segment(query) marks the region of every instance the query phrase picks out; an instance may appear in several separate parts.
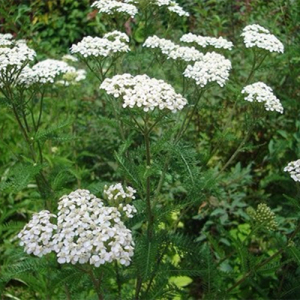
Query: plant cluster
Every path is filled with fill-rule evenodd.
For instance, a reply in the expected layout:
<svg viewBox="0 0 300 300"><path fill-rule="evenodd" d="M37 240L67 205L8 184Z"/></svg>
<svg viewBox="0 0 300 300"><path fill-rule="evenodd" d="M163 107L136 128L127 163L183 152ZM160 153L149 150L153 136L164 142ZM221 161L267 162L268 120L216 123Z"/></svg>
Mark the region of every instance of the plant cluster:
<svg viewBox="0 0 300 300"><path fill-rule="evenodd" d="M213 6L212 2L160 0L104 0L77 2L61 1L62 8L54 1L48 1L49 16L60 19L64 8L73 7L69 15L78 14L80 22L75 17L65 49L56 43L66 35L60 32L51 49L50 23L42 22L46 6L33 1L27 15L20 17L25 27L18 34L18 17L0 1L0 9L3 13L0 30L0 132L1 142L0 175L0 289L1 299L223 299L290 299L299 293L299 201L300 161L298 107L292 98L297 94L295 76L300 59L291 55L293 45L299 39L293 31L299 24L297 11L290 2L280 1L280 11L262 1L250 1L233 5L229 0ZM264 20L264 14L271 11L283 25L282 32ZM194 25L193 19L206 18L207 8L216 14L202 29ZM19 5L10 0L11 8L25 9L26 5ZM37 45L37 40L44 36L46 43ZM287 70L286 60L296 68ZM37 8L36 18L30 14Z"/></svg>

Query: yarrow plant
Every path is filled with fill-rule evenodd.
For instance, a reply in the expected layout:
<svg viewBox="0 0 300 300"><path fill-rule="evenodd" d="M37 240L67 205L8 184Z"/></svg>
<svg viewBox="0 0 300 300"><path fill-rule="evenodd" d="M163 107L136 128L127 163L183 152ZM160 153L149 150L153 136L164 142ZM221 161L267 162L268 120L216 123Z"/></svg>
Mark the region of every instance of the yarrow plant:
<svg viewBox="0 0 300 300"><path fill-rule="evenodd" d="M8 34L0 34L0 87L7 83L7 82L12 83L16 80L16 75L31 61L33 61L36 55L35 51L29 48L26 44L24 40L12 40L12 36Z"/></svg>
<svg viewBox="0 0 300 300"><path fill-rule="evenodd" d="M264 103L264 106L267 111L276 111L280 113L283 113L283 107L280 101L273 93L272 89L264 83L262 82L257 82L243 88L242 93L243 94L247 94L247 95L244 100L251 102L255 102L255 101Z"/></svg>
<svg viewBox="0 0 300 300"><path fill-rule="evenodd" d="M185 77L190 78L196 81L196 84L202 87L206 85L210 82L214 82L218 83L222 88L229 77L229 72L231 69L231 62L223 56L214 52L209 52L204 55L199 61L196 61L194 65L188 65L183 74Z"/></svg>
<svg viewBox="0 0 300 300"><path fill-rule="evenodd" d="M168 60L169 59L175 59L173 60L179 59L187 62L200 60L203 56L203 54L193 47L186 47L177 45L171 41L166 39L160 38L156 36L152 36L147 38L143 45L145 47L155 49L155 48L159 48L163 54L167 55Z"/></svg>
<svg viewBox="0 0 300 300"><path fill-rule="evenodd" d="M217 38L187 33L188 27L205 33L209 27L197 28L185 18L189 16L174 0L94 0L88 19L93 19L89 29L79 33L90 32L69 49L70 53L58 60L50 59L33 64L35 53L28 48L28 54L18 57L15 50L26 46L24 41L15 41L10 34L0 35L0 74L12 82L0 81L0 104L7 103L24 140L15 147L23 146L20 162L26 171L18 173L10 160L5 157L4 174L0 179L0 192L7 187L9 204L16 190L22 213L15 219L25 218L20 198L24 199L24 211L39 210L17 235L26 254L45 258L35 259L26 255L16 262L16 271L24 268L42 288L33 297L57 299L95 299L97 294L99 299L196 299L200 298L217 299L227 296L253 295L259 285L261 267L278 260L284 259L286 246L276 248L272 240L270 252L263 252L266 247L260 239L251 238L256 232L250 229L250 216L256 228L276 229L275 215L268 206L261 204L247 216L244 212L248 199L253 197L249 185L257 172L253 171L253 155L249 158L241 152L256 151L256 144L245 145L250 138L258 139L260 135L252 132L255 119L244 115L244 104L233 100L242 95L250 102L261 102L267 110L283 113L283 108L270 87L261 82L251 84L255 72L270 52L283 52L280 42L265 29L257 25L244 28L243 35L246 47L254 47L252 63L235 48L234 53L226 52L234 60L241 60L230 82L231 60L209 49L233 50L233 43L222 37ZM99 198L86 189L78 189L55 200L67 188L89 185L95 190L116 178L134 184L135 189L120 183L104 186L103 193ZM189 287L178 286L171 278L182 276L192 282L196 277L205 284L194 293L195 280ZM300 162L290 162L285 169L295 181L300 181ZM106 17L93 34L109 30L111 24L123 31L110 31L98 37L93 35L91 28L99 23L97 12ZM76 84L88 76L85 70L75 68L77 62L83 62L91 73L82 93ZM14 276L11 266L6 269L8 274L3 281L1 265L0 295L6 278L27 282L24 277ZM235 29L230 32L226 27L222 33L236 41L236 31L240 23L233 22ZM190 229L190 218L202 221L198 231ZM246 79L242 92L236 88L246 75ZM185 24L184 30L172 30L173 25ZM9 119L1 128L1 139L6 126L12 126ZM251 262L251 269L245 271L244 261ZM244 291L248 277L250 285L248 293ZM181 36L180 41L185 47L172 41ZM272 271L270 286L276 285ZM11 145L9 134L2 139ZM91 74L101 81L95 85ZM221 90L208 87L224 86L229 86ZM241 163L233 165L241 153ZM276 239L280 240L283 231L279 230ZM258 189L258 194L267 197L264 191ZM30 201L32 195L42 201ZM291 235L283 236L283 240L292 239ZM265 170L259 170L259 176L263 177ZM258 250L252 260L252 249ZM213 242L222 236L222 243ZM253 66L247 75L247 65ZM174 14L184 17L179 21ZM157 19L162 16L166 17L162 22ZM226 282L222 281L225 269ZM208 269L211 276L204 276ZM96 178L99 183L89 182ZM246 127L240 124L246 120ZM169 38L160 38L156 34Z"/></svg>
<svg viewBox="0 0 300 300"><path fill-rule="evenodd" d="M284 169L284 171L289 173L292 179L297 182L297 181L300 182L300 159L298 159L298 160L290 162Z"/></svg>
<svg viewBox="0 0 300 300"><path fill-rule="evenodd" d="M138 12L138 9L132 4L126 3L120 2L122 1L108 0L99 0L94 2L91 6L91 7L95 7L99 9L99 13L112 14L118 13L120 14L124 13L129 15L133 18Z"/></svg>
<svg viewBox="0 0 300 300"><path fill-rule="evenodd" d="M37 83L42 84L50 83L54 83L55 79L60 75L68 73L72 73L77 72L75 68L69 65L65 61L61 61L52 59L47 59L37 63L31 68L27 68L22 71L18 79L18 84L24 84L27 86Z"/></svg>
<svg viewBox="0 0 300 300"><path fill-rule="evenodd" d="M187 104L187 100L179 94L176 93L172 86L166 83L162 80L158 80L145 75L141 75L133 76L129 74L115 75L114 77L105 79L100 86L100 89L104 89L108 94L116 98L120 97L123 98L123 108L127 107L131 108L138 107L142 108L146 112L156 109L162 110L167 109L175 112L182 109Z"/></svg>
<svg viewBox="0 0 300 300"><path fill-rule="evenodd" d="M183 16L188 17L189 15L189 13L183 10L184 9L180 6L179 6L177 2L172 0L154 0L153 3L154 4L160 7L165 6L167 6L167 9L172 12L179 15L179 16Z"/></svg>
<svg viewBox="0 0 300 300"><path fill-rule="evenodd" d="M131 218L136 211L134 206L127 207L126 205L118 208L109 206L104 206L103 200L96 197L87 190L77 190L67 195L62 197L58 204L58 212L57 216L46 211L35 214L32 219L23 229L18 235L22 245L27 253L42 256L51 252L56 252L59 263L85 264L86 263L98 267L102 264L117 261L121 264L125 265L129 265L133 254L134 246L131 232L124 224L121 220L121 212L125 212L127 217ZM126 198L134 199L134 190L128 187L130 193L126 194ZM50 217L57 218L57 224L51 224ZM113 191L114 187L107 189Z"/></svg>
<svg viewBox="0 0 300 300"><path fill-rule="evenodd" d="M137 213L137 212L136 208L132 205L130 204L135 197L134 194L137 192L132 187L128 186L124 189L120 182L119 184L104 187L104 199L106 199L109 203L109 204L118 208L119 212L127 214L126 215L126 217L131 218L133 217L133 214Z"/></svg>
<svg viewBox="0 0 300 300"><path fill-rule="evenodd" d="M195 43L204 48L211 46L218 49L225 49L232 50L233 46L233 42L229 41L222 37L216 38L212 37L208 37L197 35L190 33L186 34L184 34L180 39L181 42L190 43Z"/></svg>
<svg viewBox="0 0 300 300"><path fill-rule="evenodd" d="M71 49L71 53L80 55L85 58L90 56L97 57L106 57L113 54L121 52L122 53L130 51L129 47L124 41L128 42L129 38L123 33L117 32L116 31L111 33L106 34L103 38L95 37L94 38L89 36L85 37L82 41L75 45L72 45Z"/></svg>
<svg viewBox="0 0 300 300"><path fill-rule="evenodd" d="M252 24L254 25L249 25L244 28L242 33L241 35L244 39L245 46L248 48L256 47L267 50L267 51L274 52L283 53L284 51L284 47L282 43L272 34L268 30L261 26L256 24Z"/></svg>

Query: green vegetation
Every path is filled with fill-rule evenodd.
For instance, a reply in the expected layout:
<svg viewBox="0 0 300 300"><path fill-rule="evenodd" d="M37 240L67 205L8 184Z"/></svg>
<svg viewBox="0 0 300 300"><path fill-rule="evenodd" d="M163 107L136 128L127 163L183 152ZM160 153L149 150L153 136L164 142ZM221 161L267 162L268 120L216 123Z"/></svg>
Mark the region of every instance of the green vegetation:
<svg viewBox="0 0 300 300"><path fill-rule="evenodd" d="M300 159L300 76L300 2L292 0L263 1L199 0L176 1L190 16L181 16L150 0L128 1L139 9L133 18L125 13L99 13L92 1L57 0L35 1L0 0L0 300L63 299L177 299L298 299L300 292L300 194L299 183L284 168L291 162ZM78 189L86 189L103 201L105 207L110 206L120 210L121 197L113 203L103 192L116 183L136 189L135 198L127 197L126 201L136 208L135 216L121 219L131 232L135 247L128 266L117 259L96 266L91 263L60 263L54 250L40 257L26 253L17 235L37 212L47 210L58 216L61 210L59 199ZM215 56L199 79L207 78L226 64L223 58L231 62L228 81L222 69L223 86L212 79L202 85L182 73L195 62L179 58L190 53L185 49L176 60L167 46L164 54L159 48L142 46L152 35L169 40L177 45L193 47L202 53L196 61L201 61L204 54L215 52L223 57ZM257 24L268 30L284 45L284 52L266 50L261 47L246 47L242 33L245 26ZM263 103L245 101L247 93L241 93L244 88L257 82L264 82L281 102L284 112L267 111ZM101 42L91 41L90 47L99 46L97 52L106 43L118 41L125 47L96 57L73 49L87 36L102 38ZM179 38L188 33L208 37L221 37L233 43L232 50L181 42ZM37 54L20 52L16 59L21 63L6 64L3 48L8 50L9 60L20 39L25 39L27 46ZM131 74L133 79L127 79L122 92L116 93L123 79L114 75ZM117 30L128 36L129 41L115 33L104 40L105 34ZM138 77L144 74L170 85L170 89L161 83ZM55 78L41 72L55 65ZM181 94L188 102L174 112ZM3 34L11 34L10 45L4 45ZM45 65L33 66L46 59L56 60ZM175 94L174 103L164 103ZM115 226L119 221L109 221L107 226ZM128 92L128 106L122 104ZM112 77L113 83L110 90L106 87ZM64 56L72 53L76 61ZM300 167L295 166L295 174L300 173ZM161 107L152 105L160 100ZM102 244L109 248L108 243L105 239ZM56 225L56 217L51 222Z"/></svg>

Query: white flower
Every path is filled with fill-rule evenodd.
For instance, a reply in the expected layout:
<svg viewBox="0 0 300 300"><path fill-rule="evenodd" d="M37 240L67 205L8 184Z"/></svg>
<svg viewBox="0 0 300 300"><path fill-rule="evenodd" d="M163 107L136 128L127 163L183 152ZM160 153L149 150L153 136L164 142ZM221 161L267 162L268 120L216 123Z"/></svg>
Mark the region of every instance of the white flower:
<svg viewBox="0 0 300 300"><path fill-rule="evenodd" d="M13 40L12 42L13 36L11 34L7 33L8 34L0 34L0 47L5 46L9 46L13 44Z"/></svg>
<svg viewBox="0 0 300 300"><path fill-rule="evenodd" d="M245 46L248 48L257 46L256 47L264 49L273 52L283 53L284 51L284 47L282 43L272 34L266 29L260 25L254 24L253 25L249 25L244 28L242 33L241 35L244 39Z"/></svg>
<svg viewBox="0 0 300 300"><path fill-rule="evenodd" d="M101 13L111 14L118 13L124 13L129 15L133 18L138 12L137 8L133 4L125 3L113 0L99 0L94 2L91 6L91 7L95 7L100 10L98 11ZM130 1L125 1L128 2Z"/></svg>
<svg viewBox="0 0 300 300"><path fill-rule="evenodd" d="M272 89L264 83L262 82L257 82L255 83L247 86L243 88L242 93L243 94L245 93L249 95L244 98L244 99L251 102L255 101L259 102L263 102L266 110L269 111L276 111L282 113L283 113L283 109L282 104L281 104L279 99L274 95Z"/></svg>
<svg viewBox="0 0 300 300"><path fill-rule="evenodd" d="M125 33L115 30L116 31L109 32L104 35L103 38L105 38L112 41L118 40L124 42L129 42L129 38Z"/></svg>
<svg viewBox="0 0 300 300"><path fill-rule="evenodd" d="M34 214L31 221L27 224L25 226L18 235L18 237L20 240L20 245L24 247L25 251L29 254L33 253L35 255L40 257L52 251L52 242L51 240L53 231L57 230L57 226L51 223L50 220L51 217L57 217L46 210L41 211L41 212Z"/></svg>
<svg viewBox="0 0 300 300"><path fill-rule="evenodd" d="M136 193L136 190L129 186L126 186L125 191L121 183L117 183L119 184L112 185L108 187L106 185L104 188L104 198L110 200L108 201L112 200L118 202L118 203L123 202L129 203L130 202L135 198L134 194Z"/></svg>
<svg viewBox="0 0 300 300"><path fill-rule="evenodd" d="M126 108L141 107L146 112L150 110L154 110L156 107L161 110L168 109L174 112L182 109L187 104L187 100L179 94L176 94L172 86L166 83L162 80L158 80L144 75L133 76L129 74L125 74L121 75L117 75L112 78L106 78L100 86L100 88L106 90L107 93L114 96L115 98L119 97L123 97L123 107Z"/></svg>
<svg viewBox="0 0 300 300"><path fill-rule="evenodd" d="M180 39L180 41L188 43L196 43L200 46L204 48L208 46L212 46L215 48L220 48L227 49L231 50L233 46L233 43L229 41L228 41L222 37L217 38L211 37L206 37L198 35L193 34L191 33L187 33L189 34L184 34Z"/></svg>
<svg viewBox="0 0 300 300"><path fill-rule="evenodd" d="M189 15L189 13L183 10L183 8L178 5L175 1L172 1L173 5L172 3L171 6L168 7L168 10L177 14L180 16L184 16L188 17Z"/></svg>
<svg viewBox="0 0 300 300"><path fill-rule="evenodd" d="M231 62L223 56L214 52L210 53L206 53L200 60L195 62L194 66L188 65L183 74L185 77L194 79L197 85L204 87L207 83L212 82L216 82L222 87L225 83L229 76L229 72L231 68Z"/></svg>
<svg viewBox="0 0 300 300"><path fill-rule="evenodd" d="M201 60L203 58L203 54L201 53L193 47L184 47L176 46L175 48L168 53L168 59L180 59L186 61L186 62L193 61Z"/></svg>
<svg viewBox="0 0 300 300"><path fill-rule="evenodd" d="M158 37L154 35L155 36L148 37L144 43L143 45L144 47L153 48L158 48L163 52L161 53L166 54L168 55L171 51L177 47L178 46L171 41L163 38L158 38Z"/></svg>
<svg viewBox="0 0 300 300"><path fill-rule="evenodd" d="M201 53L193 47L182 47L173 43L172 41L154 36L152 36L147 38L143 45L144 47L153 48L151 49L159 48L163 54L167 55L168 60L169 59L180 59L189 62L189 61L193 61L200 60L203 56L203 54Z"/></svg>
<svg viewBox="0 0 300 300"><path fill-rule="evenodd" d="M75 45L72 45L71 49L71 53L76 54L76 53L81 55L84 57L94 56L95 57L106 57L114 54L120 52L126 52L131 51L129 47L124 41L125 39L126 43L129 39L125 34L120 32L115 31L111 33L107 33L103 38L95 37L94 38L89 36L84 37L82 41Z"/></svg>
<svg viewBox="0 0 300 300"><path fill-rule="evenodd" d="M66 62L52 59L47 59L36 64L31 68L24 68L21 73L17 81L19 84L23 84L29 86L34 83L38 83L42 84L49 83L54 83L57 76L70 72L76 72L75 68L68 65Z"/></svg>
<svg viewBox="0 0 300 300"><path fill-rule="evenodd" d="M167 6L168 10L177 14L180 16L189 16L189 13L183 10L182 7L180 7L176 1L170 0L155 0L152 2L155 6L156 5L160 7L163 6Z"/></svg>
<svg viewBox="0 0 300 300"><path fill-rule="evenodd" d="M67 195L63 196L58 203L57 225L54 225L49 221L51 217L57 217L46 210L34 215L32 219L17 236L21 239L20 245L24 246L26 253L42 256L50 252L56 252L58 263L65 264L63 263L81 264L88 263L97 267L107 262L117 261L125 265L129 265L133 255L134 245L131 232L124 224L121 220L121 210L126 216L131 217L136 211L134 207L128 204L119 206L120 211L115 207L108 207L104 206L103 201L94 196L87 190L77 190ZM132 188L128 188L126 195L133 198L133 192L136 192Z"/></svg>
<svg viewBox="0 0 300 300"><path fill-rule="evenodd" d="M294 181L299 181L300 183L300 159L298 159L298 160L290 162L284 169L285 172L289 172L289 173L291 177Z"/></svg>
<svg viewBox="0 0 300 300"><path fill-rule="evenodd" d="M9 44L10 36L4 38L2 35L2 43L5 44L5 48L0 45L0 88L3 84L1 82L10 81L14 81L16 78L16 74L25 67L28 62L34 60L36 54L34 50L28 48L24 40L16 41L12 41ZM7 43L4 42L7 41Z"/></svg>

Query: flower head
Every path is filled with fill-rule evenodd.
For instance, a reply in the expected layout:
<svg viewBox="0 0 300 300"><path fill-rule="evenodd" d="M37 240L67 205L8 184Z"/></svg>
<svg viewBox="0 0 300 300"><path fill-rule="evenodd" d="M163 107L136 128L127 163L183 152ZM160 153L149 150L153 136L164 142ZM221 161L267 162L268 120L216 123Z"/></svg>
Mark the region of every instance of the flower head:
<svg viewBox="0 0 300 300"><path fill-rule="evenodd" d="M244 28L242 33L241 35L244 39L245 46L248 48L255 47L255 46L259 48L264 49L268 51L273 52L283 53L284 51L284 47L282 43L272 34L268 30L261 26L256 24L252 24L254 25L249 25Z"/></svg>
<svg viewBox="0 0 300 300"><path fill-rule="evenodd" d="M193 47L184 47L177 45L171 41L166 39L160 38L154 35L155 36L148 37L142 46L154 49L156 48L160 49L163 54L167 55L168 60L169 59L174 59L174 60L178 59L189 62L190 61L196 61L202 59L203 55L202 53L201 53Z"/></svg>
<svg viewBox="0 0 300 300"><path fill-rule="evenodd" d="M175 92L172 86L166 83L162 80L158 80L144 75L133 76L129 74L115 75L114 77L105 79L99 88L106 90L107 93L114 96L115 98L119 97L123 97L123 107L142 107L145 112L157 108L161 110L168 109L174 112L183 108L187 104L187 100Z"/></svg>
<svg viewBox="0 0 300 300"><path fill-rule="evenodd" d="M289 173L291 177L294 181L299 181L300 183L300 159L298 159L298 160L290 162L284 169L285 172L289 172Z"/></svg>
<svg viewBox="0 0 300 300"><path fill-rule="evenodd" d="M262 203L258 204L256 212L254 209L248 209L247 211L248 213L255 222L256 223L259 225L263 225L267 230L276 230L278 225L277 226L277 222L275 220L275 215L272 211L266 204Z"/></svg>
<svg viewBox="0 0 300 300"><path fill-rule="evenodd" d="M0 78L3 82L11 78L15 80L16 76L14 75L21 70L27 65L29 61L33 61L36 55L35 51L29 48L26 44L24 40L15 41L11 40L12 36L7 34L0 36ZM2 85L0 82L0 86Z"/></svg>
<svg viewBox="0 0 300 300"><path fill-rule="evenodd" d="M211 37L206 37L198 35L193 34L191 33L187 33L189 34L184 34L180 39L180 41L188 43L195 43L204 48L208 46L211 46L215 48L220 48L227 49L231 50L233 47L233 43L229 41L222 37L217 38Z"/></svg>
<svg viewBox="0 0 300 300"><path fill-rule="evenodd" d="M52 251L52 234L58 227L50 222L50 218L55 218L57 217L46 210L41 211L41 212L34 214L31 220L21 231L18 235L18 237L21 241L19 245L24 246L25 251L29 254L33 254L40 257Z"/></svg>
<svg viewBox="0 0 300 300"><path fill-rule="evenodd" d="M255 83L247 86L243 88L242 93L243 94L245 93L249 95L245 97L245 101L249 101L251 102L255 101L264 103L264 106L267 111L276 111L282 113L283 113L283 109L282 105L280 101L273 93L272 89L268 86L262 82L257 82Z"/></svg>
<svg viewBox="0 0 300 300"><path fill-rule="evenodd" d="M81 264L88 263L97 267L107 262L117 261L124 265L129 265L133 255L134 245L131 232L124 224L121 220L123 211L126 216L131 217L136 211L133 205L124 204L120 203L118 207L105 206L102 200L94 196L87 190L77 190L60 198L58 205L57 225L53 225L50 221L50 217L57 217L46 210L34 215L32 219L17 236L21 239L20 245L24 246L26 252L41 256L51 252L55 252L59 263L64 263Z"/></svg>
<svg viewBox="0 0 300 300"><path fill-rule="evenodd" d="M129 40L128 36L124 33L119 32L115 30L114 32L108 33L102 38L88 36L83 38L82 41L75 45L72 45L71 49L71 53L75 54L79 54L86 58L90 56L99 57L106 57L121 52L126 52L130 51L129 46L124 42L128 42Z"/></svg>
<svg viewBox="0 0 300 300"><path fill-rule="evenodd" d="M27 86L36 83L43 84L50 83L54 83L55 79L60 75L70 72L75 72L76 70L74 67L70 66L64 61L57 60L51 59L47 59L37 63L31 68L28 67L23 69L18 78L17 81L18 84L23 84Z"/></svg>
<svg viewBox="0 0 300 300"><path fill-rule="evenodd" d="M137 13L138 12L137 8L133 4L120 2L121 1L109 0L99 0L94 2L91 6L91 7L95 7L99 9L99 13L104 13L109 14L120 13L120 14L124 13L129 15L133 18Z"/></svg>
<svg viewBox="0 0 300 300"><path fill-rule="evenodd" d="M221 87L224 86L226 80L228 80L229 74L231 67L231 62L223 56L214 52L207 53L198 61L196 61L194 65L188 65L183 74L185 77L194 79L197 85L204 87L207 83L212 82L217 82Z"/></svg>
<svg viewBox="0 0 300 300"><path fill-rule="evenodd" d="M167 6L167 9L172 12L179 15L180 16L184 16L188 17L189 15L189 13L183 10L184 9L180 6L179 6L177 2L172 0L154 0L153 3L155 5L160 6L158 7Z"/></svg>
<svg viewBox="0 0 300 300"><path fill-rule="evenodd" d="M13 44L13 40L12 42L13 37L12 34L8 33L6 34L0 34L0 47L7 46L9 46Z"/></svg>
<svg viewBox="0 0 300 300"><path fill-rule="evenodd" d="M130 204L135 197L134 194L137 192L132 187L128 186L124 189L121 183L119 183L114 185L108 186L110 187L105 186L104 191L104 199L107 199L110 205L117 207L118 211L122 214L124 212L127 218L132 218L135 213L137 212L136 208L132 205Z"/></svg>
<svg viewBox="0 0 300 300"><path fill-rule="evenodd" d="M143 46L145 47L152 48L152 49L159 48L160 49L162 53L167 55L178 46L171 41L163 38L160 38L154 35L155 36L148 37L144 43Z"/></svg>

